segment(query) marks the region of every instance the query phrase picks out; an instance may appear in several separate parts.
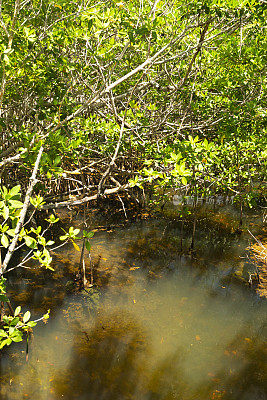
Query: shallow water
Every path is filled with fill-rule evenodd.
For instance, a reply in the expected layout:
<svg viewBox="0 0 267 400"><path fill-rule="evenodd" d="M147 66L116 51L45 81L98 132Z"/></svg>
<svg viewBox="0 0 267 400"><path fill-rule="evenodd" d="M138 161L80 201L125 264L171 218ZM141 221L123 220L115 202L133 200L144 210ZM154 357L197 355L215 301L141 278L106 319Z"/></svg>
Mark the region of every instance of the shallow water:
<svg viewBox="0 0 267 400"><path fill-rule="evenodd" d="M180 228L177 223L163 220L151 220L132 224L122 228L96 232L92 242L92 250L94 287L80 294L71 293L68 285L77 270L79 256L72 247L68 247L55 255L54 272L39 270L32 272L19 271L8 279L12 299L30 309L36 317L51 307L51 317L47 325L41 324L36 328L29 347L29 361L25 363L25 343L13 346L4 353L1 360L1 400L25 399L72 399L197 400L220 399L261 400L266 398L264 338L266 334L265 305L247 285L248 275L254 267L244 257L248 238L234 234L230 225L219 226L208 221L198 227L196 238L196 252L193 257L180 253ZM184 248L190 246L190 226L185 227Z"/></svg>

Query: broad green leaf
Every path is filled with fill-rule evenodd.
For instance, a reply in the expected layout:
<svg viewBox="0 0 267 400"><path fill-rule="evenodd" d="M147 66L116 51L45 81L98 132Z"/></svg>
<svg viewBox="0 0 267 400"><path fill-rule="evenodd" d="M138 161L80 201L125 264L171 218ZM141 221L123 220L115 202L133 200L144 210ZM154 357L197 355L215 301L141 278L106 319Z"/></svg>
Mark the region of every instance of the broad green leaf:
<svg viewBox="0 0 267 400"><path fill-rule="evenodd" d="M17 200L9 200L9 202L13 208L21 208L23 207L23 203Z"/></svg>
<svg viewBox="0 0 267 400"><path fill-rule="evenodd" d="M13 197L17 195L18 195L21 189L21 185L17 185L15 186L9 191L9 195L12 197Z"/></svg>
<svg viewBox="0 0 267 400"><path fill-rule="evenodd" d="M9 240L7 236L4 234L2 234L1 239L1 244L6 248L8 248L9 244Z"/></svg>
<svg viewBox="0 0 267 400"><path fill-rule="evenodd" d="M91 249L91 245L89 241L87 240L86 239L85 245L87 250L90 252Z"/></svg>
<svg viewBox="0 0 267 400"><path fill-rule="evenodd" d="M4 221L5 220L7 220L9 216L9 208L5 205L2 212L3 214Z"/></svg>
<svg viewBox="0 0 267 400"><path fill-rule="evenodd" d="M26 323L29 321L31 315L30 311L28 311L24 314L23 318L23 322Z"/></svg>
<svg viewBox="0 0 267 400"><path fill-rule="evenodd" d="M60 240L63 241L67 240L69 236L67 235L62 235L64 236L60 236Z"/></svg>
<svg viewBox="0 0 267 400"><path fill-rule="evenodd" d="M187 185L187 179L183 176L181 179L182 183L185 185Z"/></svg>
<svg viewBox="0 0 267 400"><path fill-rule="evenodd" d="M33 327L37 325L37 322L33 321L29 321L27 324L27 326L32 328Z"/></svg>
<svg viewBox="0 0 267 400"><path fill-rule="evenodd" d="M8 339L4 339L4 340L0 342L0 349L1 349L6 345L8 345Z"/></svg>
<svg viewBox="0 0 267 400"><path fill-rule="evenodd" d="M8 335L6 331L2 329L0 329L0 338L5 337L9 336Z"/></svg>
<svg viewBox="0 0 267 400"><path fill-rule="evenodd" d="M15 317L18 316L21 311L21 306L17 306L19 307L16 307L14 314Z"/></svg>
<svg viewBox="0 0 267 400"><path fill-rule="evenodd" d="M50 246L54 244L55 242L53 240L49 240L46 244L48 246Z"/></svg>
<svg viewBox="0 0 267 400"><path fill-rule="evenodd" d="M23 340L22 335L22 333L18 331L15 337L14 335L12 338L12 341L16 343L17 342L21 342Z"/></svg>
<svg viewBox="0 0 267 400"><path fill-rule="evenodd" d="M36 240L33 238L29 236L24 236L25 243L28 247L32 248L36 248L37 244Z"/></svg>
<svg viewBox="0 0 267 400"><path fill-rule="evenodd" d="M18 323L20 319L18 318L20 317L16 317L11 321L10 325L12 326L16 326Z"/></svg>

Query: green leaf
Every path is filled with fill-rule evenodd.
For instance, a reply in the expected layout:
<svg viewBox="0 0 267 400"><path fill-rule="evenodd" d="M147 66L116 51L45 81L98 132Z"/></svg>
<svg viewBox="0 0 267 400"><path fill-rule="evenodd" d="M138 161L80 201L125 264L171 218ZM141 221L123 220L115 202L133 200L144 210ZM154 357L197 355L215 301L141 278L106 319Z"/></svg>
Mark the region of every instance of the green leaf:
<svg viewBox="0 0 267 400"><path fill-rule="evenodd" d="M18 331L15 337L14 335L12 338L13 343L14 342L21 342L23 340L22 335L22 333Z"/></svg>
<svg viewBox="0 0 267 400"><path fill-rule="evenodd" d="M6 294L0 293L0 301L6 302L7 300L8 302L8 296L7 298Z"/></svg>
<svg viewBox="0 0 267 400"><path fill-rule="evenodd" d="M9 331L9 335L12 335L13 334L15 330L14 326L10 326L8 333Z"/></svg>
<svg viewBox="0 0 267 400"><path fill-rule="evenodd" d="M31 321L30 320L27 324L27 326L32 328L33 327L37 325L37 322Z"/></svg>
<svg viewBox="0 0 267 400"><path fill-rule="evenodd" d="M43 314L43 319L45 320L49 319L50 315L50 308L44 316Z"/></svg>
<svg viewBox="0 0 267 400"><path fill-rule="evenodd" d="M14 314L15 317L18 316L21 311L21 306L17 306L19 307L16 307Z"/></svg>
<svg viewBox="0 0 267 400"><path fill-rule="evenodd" d="M4 220L7 220L9 216L9 208L5 205L3 209L3 216Z"/></svg>
<svg viewBox="0 0 267 400"><path fill-rule="evenodd" d="M8 248L9 244L9 240L7 236L4 234L3 234L1 238L1 244L6 248Z"/></svg>
<svg viewBox="0 0 267 400"><path fill-rule="evenodd" d="M89 241L87 240L86 239L85 245L87 250L90 252L91 249L91 245Z"/></svg>
<svg viewBox="0 0 267 400"><path fill-rule="evenodd" d="M0 329L0 338L5 337L9 336L8 335L6 331L2 329Z"/></svg>
<svg viewBox="0 0 267 400"><path fill-rule="evenodd" d="M2 349L6 344L7 346L8 340L9 339L6 339L1 342L0 343L0 349Z"/></svg>
<svg viewBox="0 0 267 400"><path fill-rule="evenodd" d="M6 187L4 185L1 189L2 194L4 199L6 199L7 195L8 195L8 191Z"/></svg>
<svg viewBox="0 0 267 400"><path fill-rule="evenodd" d="M48 269L52 271L55 271L55 269L49 265L47 265L49 264L45 265L46 269Z"/></svg>
<svg viewBox="0 0 267 400"><path fill-rule="evenodd" d="M57 156L54 161L54 165L57 166L61 161L61 156Z"/></svg>
<svg viewBox="0 0 267 400"><path fill-rule="evenodd" d="M15 236L15 229L8 229L6 233L10 236L13 237Z"/></svg>
<svg viewBox="0 0 267 400"><path fill-rule="evenodd" d="M18 209L23 207L23 203L17 200L9 200L9 202L13 208L17 208Z"/></svg>
<svg viewBox="0 0 267 400"><path fill-rule="evenodd" d="M31 315L30 311L28 311L24 314L23 318L23 322L25 323L29 321Z"/></svg>
<svg viewBox="0 0 267 400"><path fill-rule="evenodd" d="M69 234L73 237L78 235L80 231L81 230L77 228L75 229L72 227L70 227L69 230Z"/></svg>
<svg viewBox="0 0 267 400"><path fill-rule="evenodd" d="M51 240L50 240L45 244L48 246L50 246L54 244L55 242Z"/></svg>
<svg viewBox="0 0 267 400"><path fill-rule="evenodd" d="M93 237L94 236L94 232L90 231L91 232L88 232L84 230L83 231L83 236L89 239Z"/></svg>
<svg viewBox="0 0 267 400"><path fill-rule="evenodd" d="M69 236L67 235L62 235L64 236L60 236L60 240L63 241L67 240Z"/></svg>
<svg viewBox="0 0 267 400"><path fill-rule="evenodd" d="M59 221L59 218L56 218L55 215L51 214L47 220L46 218L46 221L52 224L57 223L55 222Z"/></svg>
<svg viewBox="0 0 267 400"><path fill-rule="evenodd" d="M12 197L13 197L17 195L18 195L21 189L21 185L17 185L15 186L9 191L9 195Z"/></svg>
<svg viewBox="0 0 267 400"><path fill-rule="evenodd" d="M47 245L46 244L46 239L45 238L41 236L41 237L38 238L38 243L42 245L43 246Z"/></svg>
<svg viewBox="0 0 267 400"><path fill-rule="evenodd" d="M15 317L11 322L10 325L12 326L16 326L17 325L19 321L19 317Z"/></svg>
<svg viewBox="0 0 267 400"><path fill-rule="evenodd" d="M24 236L25 244L30 248L35 248L37 247L37 243L35 239L29 236Z"/></svg>

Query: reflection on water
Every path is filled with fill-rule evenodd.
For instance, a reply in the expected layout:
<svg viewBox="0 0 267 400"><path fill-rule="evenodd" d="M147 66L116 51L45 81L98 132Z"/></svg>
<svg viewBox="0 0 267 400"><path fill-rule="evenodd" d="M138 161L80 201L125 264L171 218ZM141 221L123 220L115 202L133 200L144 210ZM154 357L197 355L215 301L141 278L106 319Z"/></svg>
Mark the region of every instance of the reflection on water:
<svg viewBox="0 0 267 400"><path fill-rule="evenodd" d="M9 358L3 356L1 362L1 381L0 398L4 400L28 399L55 400L59 399L124 400L266 400L266 355L264 345L266 305L249 290L234 284L231 272L241 267L238 257L245 245L234 236L227 241L228 251L222 252L223 244L218 244L212 257L206 255L204 244L210 233L203 231L202 252L200 260L180 255L176 248L177 228L153 222L139 225L116 232L95 234L93 246L95 260L101 254L101 261L94 271L96 283L109 283L103 290L93 290L79 294L66 294L66 283L74 273L78 258L72 249L57 256L56 271L49 278L49 286L43 273L30 274L20 283L14 274L11 281L13 291L17 290L17 300L30 304L35 312L45 311L46 302L50 301L52 317L48 324L37 328L30 344L29 362L25 364L25 344L18 344L8 350ZM208 254L219 239L213 232ZM200 233L197 245L201 244Z"/></svg>

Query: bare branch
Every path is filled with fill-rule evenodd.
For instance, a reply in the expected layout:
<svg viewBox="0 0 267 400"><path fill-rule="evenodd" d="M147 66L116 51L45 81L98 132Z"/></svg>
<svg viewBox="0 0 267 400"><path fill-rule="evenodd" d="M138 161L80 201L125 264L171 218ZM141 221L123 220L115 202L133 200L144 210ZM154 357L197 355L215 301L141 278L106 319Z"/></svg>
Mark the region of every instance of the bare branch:
<svg viewBox="0 0 267 400"><path fill-rule="evenodd" d="M9 163L15 162L15 161L19 160L22 154L26 153L27 149L24 149L24 150L14 156L11 157L4 160L0 162L0 167L1 167Z"/></svg>
<svg viewBox="0 0 267 400"><path fill-rule="evenodd" d="M99 194L95 194L95 195L83 197L83 198L76 200L62 201L64 202L45 204L47 205L42 206L41 210L55 209L65 207L80 205L94 200L97 200ZM125 190L130 187L129 184L125 184L127 185L120 186L114 187L116 188L106 189L103 194L104 195L108 195L116 193L120 191Z"/></svg>
<svg viewBox="0 0 267 400"><path fill-rule="evenodd" d="M5 271L15 250L16 246L22 226L23 226L30 201L30 198L34 187L37 182L36 176L38 171L41 158L43 151L43 146L41 146L38 153L32 174L30 180L30 181L25 197L23 206L20 213L20 216L15 229L14 236L11 242L0 270L0 277Z"/></svg>

